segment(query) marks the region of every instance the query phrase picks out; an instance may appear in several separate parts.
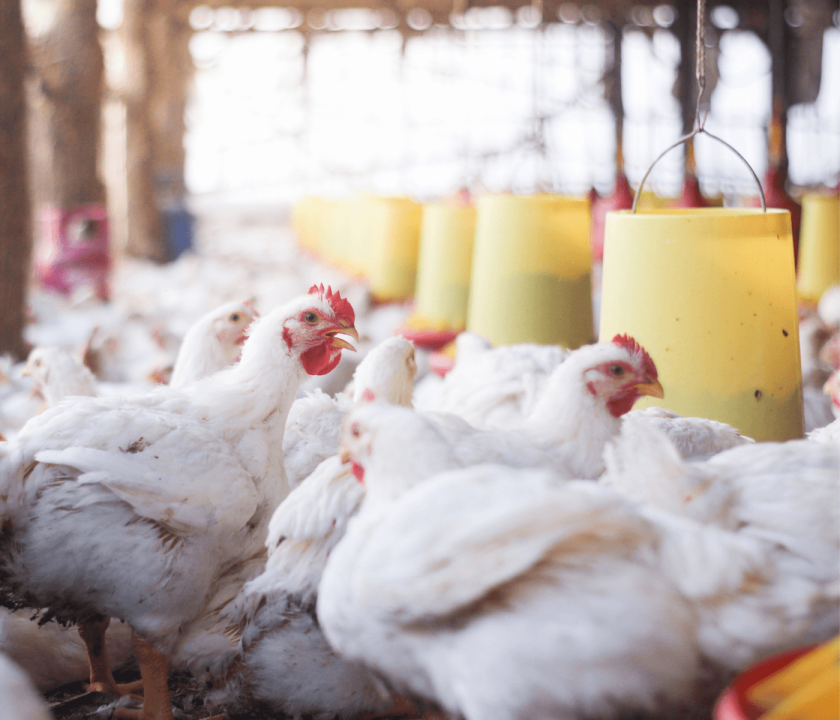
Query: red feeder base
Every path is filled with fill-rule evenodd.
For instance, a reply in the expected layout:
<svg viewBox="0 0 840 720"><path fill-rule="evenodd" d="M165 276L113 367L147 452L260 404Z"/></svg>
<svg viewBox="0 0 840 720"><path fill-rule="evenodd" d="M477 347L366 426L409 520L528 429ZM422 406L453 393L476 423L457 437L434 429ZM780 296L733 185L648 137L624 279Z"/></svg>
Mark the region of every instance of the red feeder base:
<svg viewBox="0 0 840 720"><path fill-rule="evenodd" d="M747 693L750 687L780 670L798 658L814 649L815 644L781 653L770 657L752 666L737 676L733 682L719 698L714 711L714 720L756 720L767 711L755 705L747 699Z"/></svg>

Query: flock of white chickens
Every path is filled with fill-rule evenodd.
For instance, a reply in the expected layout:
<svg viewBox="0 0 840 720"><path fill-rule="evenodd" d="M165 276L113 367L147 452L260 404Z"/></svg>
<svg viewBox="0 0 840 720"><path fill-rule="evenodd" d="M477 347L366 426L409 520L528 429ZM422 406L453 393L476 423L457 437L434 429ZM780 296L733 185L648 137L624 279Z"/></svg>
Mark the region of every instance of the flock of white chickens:
<svg viewBox="0 0 840 720"><path fill-rule="evenodd" d="M38 693L81 679L111 697L113 717L173 719L167 671L182 667L207 682L206 715L265 707L277 717L459 717L486 720L704 716L734 673L779 650L829 638L840 631L840 421L830 422L830 399L820 391L831 365L832 302L803 322L803 365L810 392L810 438L781 444L754 442L727 425L659 410L631 411L638 396L664 397L653 359L627 335L571 352L550 346L523 345L494 348L468 332L459 336L457 365L443 380L423 372L427 361L407 340L391 336L409 311L401 306L371 308L363 288L296 252L290 235L227 246L210 238L200 252L159 270L122 260L110 307L79 296L71 303L33 294L32 353L24 368L6 363L0 397L0 601L0 698L0 720L37 720L51 716ZM141 681L120 686L112 672L134 656ZM817 321L823 334L808 351Z"/></svg>

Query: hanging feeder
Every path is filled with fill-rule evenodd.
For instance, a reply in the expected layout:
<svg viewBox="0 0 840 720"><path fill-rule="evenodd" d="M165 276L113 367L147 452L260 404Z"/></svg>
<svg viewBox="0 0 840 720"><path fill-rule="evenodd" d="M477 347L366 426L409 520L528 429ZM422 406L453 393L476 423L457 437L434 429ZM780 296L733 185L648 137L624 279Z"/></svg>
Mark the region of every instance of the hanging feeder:
<svg viewBox="0 0 840 720"><path fill-rule="evenodd" d="M319 207L321 202L319 198L309 196L301 198L295 205L292 214L292 223L297 236L300 248L311 255L318 255L320 245L320 230Z"/></svg>
<svg viewBox="0 0 840 720"><path fill-rule="evenodd" d="M374 198L370 205L370 215L366 220L370 227L368 274L371 292L376 302L403 301L412 297L415 289L422 211L422 206L408 198L393 197L385 198Z"/></svg>
<svg viewBox="0 0 840 720"><path fill-rule="evenodd" d="M325 259L334 266L345 271L349 270L348 265L352 250L352 231L354 208L354 200L350 198L338 198L329 201L326 217L327 226L326 230L327 242L325 249Z"/></svg>
<svg viewBox="0 0 840 720"><path fill-rule="evenodd" d="M348 213L348 226L346 230L347 243L344 250L343 267L350 275L360 279L367 278L369 273L370 241L371 233L372 211L375 201L374 196L360 195L352 200Z"/></svg>
<svg viewBox="0 0 840 720"><path fill-rule="evenodd" d="M424 206L420 244L414 313L400 333L422 347L438 349L454 338L466 324L476 218L476 208L437 203Z"/></svg>
<svg viewBox="0 0 840 720"><path fill-rule="evenodd" d="M798 286L801 298L807 302L816 304L827 288L840 281L840 195L829 196L823 195L804 195L802 205L802 226L800 238L798 274Z"/></svg>
<svg viewBox="0 0 840 720"><path fill-rule="evenodd" d="M666 398L637 406L659 405L687 416L704 417L728 423L755 440L785 440L803 436L802 391L790 216L782 210L700 208L612 213L607 219L600 340L605 341L620 333L628 333L647 349L657 366Z"/></svg>
<svg viewBox="0 0 840 720"><path fill-rule="evenodd" d="M632 211L610 213L607 217L600 336L603 342L620 333L628 333L647 349L656 364L666 396L656 404L685 415L724 421L754 439L780 441L803 436L804 426L794 260L790 213L786 210L768 210L761 191L762 209L693 208L637 211L638 197L653 166L668 152L701 133L727 146L746 164L760 189L757 176L737 150L704 129L698 110L697 129L661 153L642 178ZM703 0L698 3L698 85L703 92ZM640 401L639 408L653 403Z"/></svg>
<svg viewBox="0 0 840 720"><path fill-rule="evenodd" d="M467 328L485 337L495 345L525 342L560 345L567 348L575 348L592 341L594 335L591 294L591 257L589 243L590 217L588 199L544 195L535 197L489 196L478 200Z"/></svg>

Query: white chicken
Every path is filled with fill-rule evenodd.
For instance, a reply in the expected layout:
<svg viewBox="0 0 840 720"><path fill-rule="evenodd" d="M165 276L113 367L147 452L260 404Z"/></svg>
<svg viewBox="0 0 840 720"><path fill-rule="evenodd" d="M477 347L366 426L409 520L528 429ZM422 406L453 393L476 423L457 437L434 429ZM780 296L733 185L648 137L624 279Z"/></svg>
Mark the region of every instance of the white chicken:
<svg viewBox="0 0 840 720"><path fill-rule="evenodd" d="M48 720L52 717L43 699L38 693L26 673L7 657L0 653L0 698L4 699L0 706L0 720Z"/></svg>
<svg viewBox="0 0 840 720"><path fill-rule="evenodd" d="M75 358L70 352L55 346L37 346L31 351L23 368L22 375L31 377L38 390L45 399L47 407L53 407L69 396L96 396L96 379L92 372Z"/></svg>
<svg viewBox="0 0 840 720"><path fill-rule="evenodd" d="M834 371L826 382L823 388L823 392L830 398L832 412L835 418L840 418L840 369Z"/></svg>
<svg viewBox="0 0 840 720"><path fill-rule="evenodd" d="M475 427L508 429L517 425L531 413L550 375L569 355L568 351L553 345L517 344L494 348L474 333L463 332L456 339L456 364L425 403L418 403L419 410L453 413L460 416Z"/></svg>
<svg viewBox="0 0 840 720"><path fill-rule="evenodd" d="M682 416L672 411L657 407L652 407L642 410L633 410L624 416L625 423L632 419L642 421L654 427L668 437L684 459L700 460L708 458L722 451L743 445L755 443L753 439L741 435L739 431L728 424L704 418Z"/></svg>
<svg viewBox="0 0 840 720"><path fill-rule="evenodd" d="M7 443L0 458L1 580L7 603L47 609L46 615L78 623L90 654L94 686L118 692L103 651L102 628L108 617L123 618L130 626L145 693L142 717L173 718L166 683L167 660L190 635L190 624L203 617L213 599L223 595L228 575L262 555L269 516L288 493L281 448L286 416L304 375L326 374L338 363L342 348L353 348L337 334L356 336L352 306L322 285L255 322L238 364L179 390L166 387L137 398L78 398L32 419L13 443Z"/></svg>
<svg viewBox="0 0 840 720"><path fill-rule="evenodd" d="M807 437L811 441L830 444L840 447L840 417L830 424L812 431Z"/></svg>
<svg viewBox="0 0 840 720"><path fill-rule="evenodd" d="M90 669L86 647L75 628L52 621L40 625L32 620L33 612L29 610L10 611L6 608L0 608L0 653L5 654L22 668L40 691L45 692L69 683L89 679ZM105 635L110 667L114 670L125 664L131 658L131 630L125 623L111 622Z"/></svg>
<svg viewBox="0 0 840 720"><path fill-rule="evenodd" d="M456 341L458 348L456 365L430 397L418 405L418 409L446 412L460 416L476 427L507 430L527 426L530 417L541 403L550 404L560 402L549 380L554 374L565 375L559 368L569 358L588 351L586 347L570 352L556 346L521 344L493 348L482 346L471 333L462 333ZM662 431L677 445L683 457L692 459L706 457L731 447L754 442L727 424L701 418L686 417L661 408L632 411L633 416L640 415ZM461 357L461 337L468 351ZM598 465L593 455L591 465Z"/></svg>
<svg viewBox="0 0 840 720"><path fill-rule="evenodd" d="M342 392L332 398L318 389L295 401L289 414L283 446L284 460L290 487L294 490L323 460L338 453L341 426L346 414L362 401L368 402L378 400L411 407L413 386L417 370L414 345L402 337L392 337L372 349L357 367L354 374L352 399Z"/></svg>
<svg viewBox="0 0 840 720"><path fill-rule="evenodd" d="M226 703L259 700L286 714L352 717L364 712L385 712L392 704L381 684L362 667L337 657L321 634L314 612L318 584L329 553L343 535L348 521L357 510L364 490L336 454L322 462L279 506L270 521L267 542L269 556L264 572L246 586L244 603L248 617L242 636L243 656L231 671L223 698ZM382 401L410 406L415 365L413 344L402 338L390 338L370 352L355 371L354 399L357 404Z"/></svg>
<svg viewBox="0 0 840 720"><path fill-rule="evenodd" d="M836 616L836 568L822 567L826 575L834 573L834 584L815 580L771 541L745 536L636 505L601 484L573 481L562 483L550 471L481 466L445 473L422 483L408 473L385 475L372 466L363 466L366 494L360 511L328 559L319 590L317 613L328 640L342 655L364 662L386 678L393 689L436 701L449 713L471 720L499 720L612 716L623 710L665 714L695 708L710 665L724 675L781 646L810 639L832 628L813 628L811 619ZM355 464L364 464L376 431L355 418L347 427L343 442ZM710 689L708 701L723 688L718 684Z"/></svg>
<svg viewBox="0 0 840 720"><path fill-rule="evenodd" d="M619 437L604 450L608 470L600 480L630 498L646 505L776 543L818 567L837 563L840 558L840 538L837 531L840 515L836 500L840 494L840 451L833 445L805 440L747 445L723 452L704 462L685 463L667 438L644 422L628 419Z"/></svg>
<svg viewBox="0 0 840 720"><path fill-rule="evenodd" d="M30 621L32 611L11 611L0 607L0 650L4 651L29 673L40 689L48 689L88 677L89 670L87 651L82 640L73 628L67 628L53 621L40 626ZM193 325L187 333L176 361L170 386L179 387L226 367L238 357L247 328L256 314L249 302L231 302L208 313ZM92 372L67 351L56 347L40 346L32 350L23 370L24 375L30 375L47 402L47 407L53 407L69 396L90 396L127 393L108 384L98 384ZM124 623L111 623L105 633L111 669L122 666L130 656L131 648L130 630Z"/></svg>
<svg viewBox="0 0 840 720"><path fill-rule="evenodd" d="M496 462L516 467L550 467L563 476L585 479L596 479L603 470L603 449L608 440L620 432L622 415L628 412L638 397L644 394L662 397L663 391L658 381L655 365L643 348L627 336L617 336L614 341L583 347L569 354L548 379L540 399L529 416L513 430L476 429L464 423L447 422L444 428L440 417L425 418L396 407L368 407L353 411L365 413L366 422L376 421L382 437L376 441L382 446L395 443L404 449L406 462L416 466L411 470L427 477L442 470L488 462ZM376 462L390 456L370 450Z"/></svg>
<svg viewBox="0 0 840 720"><path fill-rule="evenodd" d="M249 301L234 301L223 305L207 313L192 325L184 337L177 356L169 383L170 387L179 388L197 379L214 373L234 363L238 358L246 338L246 332L251 323L258 315Z"/></svg>
<svg viewBox="0 0 840 720"><path fill-rule="evenodd" d="M817 311L819 316L824 323L831 328L840 329L840 284L835 284L824 291L818 304Z"/></svg>
<svg viewBox="0 0 840 720"><path fill-rule="evenodd" d="M365 491L338 457L334 456L322 462L311 476L295 489L274 513L269 530L269 558L263 573L245 586L245 594L238 601L244 605L245 626L242 635L242 655L228 673L226 686L215 700L229 709L247 706L254 701L265 703L275 710L294 717L311 716L318 718L352 718L364 713L383 713L392 706L391 694L365 667L337 655L323 636L315 612L318 583L331 551L344 534L347 523L357 510Z"/></svg>

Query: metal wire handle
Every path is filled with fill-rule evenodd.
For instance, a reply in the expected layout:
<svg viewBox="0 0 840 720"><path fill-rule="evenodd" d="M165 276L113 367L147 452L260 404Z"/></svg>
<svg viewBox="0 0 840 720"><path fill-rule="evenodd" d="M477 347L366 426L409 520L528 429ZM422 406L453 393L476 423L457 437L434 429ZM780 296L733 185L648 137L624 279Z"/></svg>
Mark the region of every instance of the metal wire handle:
<svg viewBox="0 0 840 720"><path fill-rule="evenodd" d="M696 128L663 151L650 165L644 175L635 194L631 212L636 213L638 202L646 180L656 164L671 150L700 134L704 134L719 142L732 151L746 165L758 186L761 200L762 212L766 213L767 208L765 195L758 176L745 158L729 143L705 130L706 117L701 117L700 109L702 96L705 88L705 0L697 0L697 19L695 71L698 87L695 116Z"/></svg>

